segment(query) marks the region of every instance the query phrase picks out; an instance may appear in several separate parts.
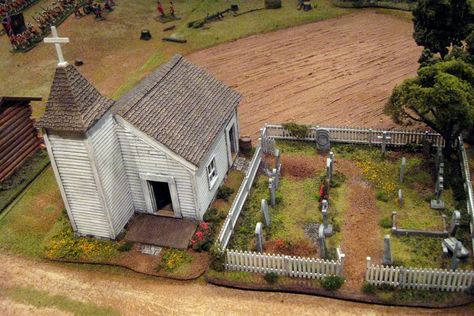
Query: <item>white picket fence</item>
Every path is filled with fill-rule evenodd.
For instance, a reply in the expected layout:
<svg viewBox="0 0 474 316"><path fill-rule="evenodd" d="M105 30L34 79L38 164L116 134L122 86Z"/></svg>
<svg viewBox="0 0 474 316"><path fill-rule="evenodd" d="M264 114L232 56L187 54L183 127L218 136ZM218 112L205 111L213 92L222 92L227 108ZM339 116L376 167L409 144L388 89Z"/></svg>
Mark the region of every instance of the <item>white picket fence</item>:
<svg viewBox="0 0 474 316"><path fill-rule="evenodd" d="M374 145L382 145L381 135L385 132L390 139L385 140L387 145L397 147L404 146L411 144L421 145L425 139L430 141L435 146L444 146L444 140L440 134L426 131L426 132L403 130L387 130L362 128L342 127L310 126L306 137L302 138L298 138L293 135L281 125L266 124L261 130L261 134L262 138L266 137L276 139L292 140L315 141L316 137L316 129L321 128L329 130L330 141L337 143L363 144Z"/></svg>
<svg viewBox="0 0 474 316"><path fill-rule="evenodd" d="M332 275L342 276L343 272L343 261L326 260L315 258L310 258L261 253L233 250L226 250L226 261L225 266L227 270L261 273L268 273L272 272L284 276L315 279L321 279L327 276Z"/></svg>
<svg viewBox="0 0 474 316"><path fill-rule="evenodd" d="M474 284L474 271L437 269L411 268L398 267L378 265L371 265L369 256L367 260L366 281L371 284L376 285L380 285L385 284L405 289L432 290L456 292L460 292L465 290Z"/></svg>
<svg viewBox="0 0 474 316"><path fill-rule="evenodd" d="M461 168L463 176L465 192L466 192L466 197L467 209L469 213L470 217L470 226L473 254L474 252L474 193L471 180L470 171L467 154L465 150L462 136L460 136L458 143L459 155L461 163Z"/></svg>
<svg viewBox="0 0 474 316"><path fill-rule="evenodd" d="M249 168L246 175L232 204L229 212L219 233L218 240L221 250L226 249L231 236L243 206L246 200L256 176L259 167L261 162L262 156L262 150L260 146L255 149L256 150L249 165Z"/></svg>

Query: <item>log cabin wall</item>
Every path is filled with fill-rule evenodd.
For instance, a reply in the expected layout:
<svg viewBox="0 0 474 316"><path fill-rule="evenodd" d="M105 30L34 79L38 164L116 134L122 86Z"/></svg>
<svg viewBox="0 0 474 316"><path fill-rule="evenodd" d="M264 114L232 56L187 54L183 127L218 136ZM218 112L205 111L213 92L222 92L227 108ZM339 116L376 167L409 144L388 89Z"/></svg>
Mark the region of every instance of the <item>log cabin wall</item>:
<svg viewBox="0 0 474 316"><path fill-rule="evenodd" d="M0 182L4 180L9 176L29 157L36 153L42 143L42 139L39 136L38 131L34 126L34 121L31 117L32 111L30 101L38 101L42 98L26 98L0 97Z"/></svg>

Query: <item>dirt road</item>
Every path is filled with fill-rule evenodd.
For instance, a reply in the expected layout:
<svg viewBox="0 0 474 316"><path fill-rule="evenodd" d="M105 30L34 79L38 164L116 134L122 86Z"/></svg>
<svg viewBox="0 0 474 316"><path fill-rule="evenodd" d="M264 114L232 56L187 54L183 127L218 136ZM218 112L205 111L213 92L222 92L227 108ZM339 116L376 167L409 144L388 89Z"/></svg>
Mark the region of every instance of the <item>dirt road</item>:
<svg viewBox="0 0 474 316"><path fill-rule="evenodd" d="M51 309L34 309L27 305L13 301L9 298L2 295L4 289L17 286L30 287L56 295L62 295L78 301L93 303L102 306L108 306L118 310L124 315L151 315L157 314L186 315L190 314L199 315L235 314L256 315L264 314L269 315L353 315L438 314L446 315L447 311L432 311L420 309L397 308L353 303L311 296L276 293L251 292L235 290L208 285L201 281L189 282L177 282L153 278L147 278L133 273L96 271L89 269L80 269L73 266L36 262L0 253L0 315L58 314L62 311ZM460 315L469 314L468 309L457 309L448 311Z"/></svg>
<svg viewBox="0 0 474 316"><path fill-rule="evenodd" d="M405 78L415 75L418 67L417 61L421 51L412 38L412 22L370 11L363 11L357 13L337 18L270 33L253 36L200 51L187 56L194 62L208 70L229 85L235 88L243 94L244 99L239 108L240 114L241 133L254 136L265 122L278 123L292 120L303 123L312 123L380 127L389 127L394 126L390 119L382 114L382 109L394 86L402 82Z"/></svg>

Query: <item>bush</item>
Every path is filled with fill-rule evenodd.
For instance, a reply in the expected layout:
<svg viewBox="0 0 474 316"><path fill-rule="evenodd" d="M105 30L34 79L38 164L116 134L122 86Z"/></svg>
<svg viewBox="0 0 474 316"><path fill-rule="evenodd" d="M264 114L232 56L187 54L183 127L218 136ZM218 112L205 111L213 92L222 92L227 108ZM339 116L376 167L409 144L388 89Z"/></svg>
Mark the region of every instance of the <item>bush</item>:
<svg viewBox="0 0 474 316"><path fill-rule="evenodd" d="M132 248L134 243L129 241L125 241L125 242L121 244L118 248L118 251L123 252L127 252L131 250Z"/></svg>
<svg viewBox="0 0 474 316"><path fill-rule="evenodd" d="M395 286L389 284L383 283L377 286L381 291L388 291L390 292L395 290L396 289Z"/></svg>
<svg viewBox="0 0 474 316"><path fill-rule="evenodd" d="M308 133L309 129L308 126L304 125L300 125L296 123L292 122L284 124L282 126L295 137L298 138L305 138Z"/></svg>
<svg viewBox="0 0 474 316"><path fill-rule="evenodd" d="M469 295L474 296L474 285L471 285L470 287L466 289L466 293Z"/></svg>
<svg viewBox="0 0 474 316"><path fill-rule="evenodd" d="M172 272L173 271L182 265L186 263L191 263L193 259L191 255L184 251L175 249L168 249L164 254L161 261L155 269L158 272L163 269L168 272Z"/></svg>
<svg viewBox="0 0 474 316"><path fill-rule="evenodd" d="M228 201L230 196L234 193L234 189L228 187L224 185L223 185L218 188L218 190L216 196L217 199L223 199L224 201Z"/></svg>
<svg viewBox="0 0 474 316"><path fill-rule="evenodd" d="M376 195L376 199L384 202L388 202L389 201L389 197L387 193L383 191L377 191Z"/></svg>
<svg viewBox="0 0 474 316"><path fill-rule="evenodd" d="M215 224L219 223L221 220L225 219L226 215L222 213L216 208L211 208L204 214L203 218L204 222L207 222Z"/></svg>
<svg viewBox="0 0 474 316"><path fill-rule="evenodd" d="M376 286L367 282L364 282L362 289L364 293L369 294L374 294L377 288Z"/></svg>
<svg viewBox="0 0 474 316"><path fill-rule="evenodd" d="M191 246L194 251L198 251L199 252L204 251L208 251L211 247L213 239L212 238L212 232L211 227L208 222L203 222L201 223L200 223L197 230L193 236L191 240Z"/></svg>
<svg viewBox="0 0 474 316"><path fill-rule="evenodd" d="M221 251L218 244L215 244L211 247L210 252L211 260L210 264L211 268L219 272L223 272L224 271L225 257L225 252Z"/></svg>
<svg viewBox="0 0 474 316"><path fill-rule="evenodd" d="M264 276L265 281L270 284L275 284L278 280L278 274L274 272L268 272L270 273L266 273Z"/></svg>
<svg viewBox="0 0 474 316"><path fill-rule="evenodd" d="M383 228L392 228L392 222L390 218L386 217L382 218L379 222L379 225Z"/></svg>
<svg viewBox="0 0 474 316"><path fill-rule="evenodd" d="M331 291L335 291L337 290L344 284L345 280L343 277L335 275L329 275L331 276L327 276L321 280L321 285L322 285L324 289Z"/></svg>

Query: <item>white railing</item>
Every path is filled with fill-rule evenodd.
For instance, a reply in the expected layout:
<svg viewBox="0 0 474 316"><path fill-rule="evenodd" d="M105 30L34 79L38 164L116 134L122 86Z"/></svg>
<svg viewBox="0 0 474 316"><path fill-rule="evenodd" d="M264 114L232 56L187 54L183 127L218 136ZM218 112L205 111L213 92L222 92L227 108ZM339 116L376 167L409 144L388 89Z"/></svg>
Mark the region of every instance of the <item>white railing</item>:
<svg viewBox="0 0 474 316"><path fill-rule="evenodd" d="M323 128L329 130L330 141L337 143L363 144L376 145L381 145L382 141L381 137L385 131L388 138L385 143L390 146L404 146L410 144L422 145L424 139L431 141L432 145L437 146L444 146L444 140L440 134L431 132L392 130L370 129L362 128L314 126L309 127L306 137L302 138L298 138L293 135L281 125L275 125L267 124L261 131L262 135L275 139L294 140L315 141L316 137L316 129Z"/></svg>
<svg viewBox="0 0 474 316"><path fill-rule="evenodd" d="M276 254L269 254L253 252L230 250L226 250L226 261L225 266L227 270L261 273L268 273L272 272L284 276L297 277L302 278L321 279L327 276L332 275L342 276L343 270L343 262L323 259L288 256Z"/></svg>
<svg viewBox="0 0 474 316"><path fill-rule="evenodd" d="M474 194L470 175L470 171L467 154L464 145L462 136L459 136L458 146L461 170L463 176L465 192L466 192L466 197L467 209L469 213L470 217L470 227L472 243L473 251L474 253Z"/></svg>
<svg viewBox="0 0 474 316"><path fill-rule="evenodd" d="M378 265L372 265L369 256L367 260L366 281L371 284L376 285L386 284L396 287L408 289L431 290L458 292L465 290L474 284L474 271L435 269L411 268L398 267Z"/></svg>
<svg viewBox="0 0 474 316"><path fill-rule="evenodd" d="M227 216L221 229L218 237L218 241L222 250L226 249L227 246L235 226L243 206L246 200L251 188L255 178L262 159L262 151L261 146L257 147L254 155L250 163L249 168L246 175L231 206L230 210Z"/></svg>

